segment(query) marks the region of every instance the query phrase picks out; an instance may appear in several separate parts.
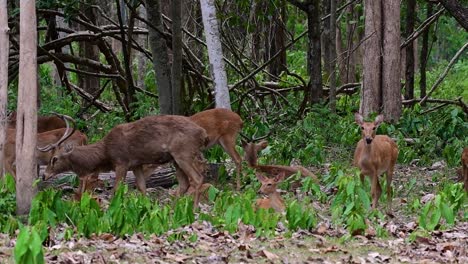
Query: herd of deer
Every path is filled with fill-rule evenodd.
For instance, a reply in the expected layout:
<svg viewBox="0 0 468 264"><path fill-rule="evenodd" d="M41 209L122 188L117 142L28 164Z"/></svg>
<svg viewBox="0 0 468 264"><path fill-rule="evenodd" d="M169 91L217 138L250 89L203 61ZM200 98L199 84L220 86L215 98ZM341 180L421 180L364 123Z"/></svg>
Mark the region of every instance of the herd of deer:
<svg viewBox="0 0 468 264"><path fill-rule="evenodd" d="M86 135L76 130L74 121L71 117L64 115L42 116L38 117L37 149L36 154L38 165L47 165L43 178L47 179L63 172L72 171L80 177L79 195L89 188L88 183L97 179L100 172L114 171L116 176L113 191L125 178L127 171L132 170L136 178L136 186L142 193L146 193L146 181L156 165L172 161L176 169L175 175L179 183L177 195L193 194L195 207L199 204L200 196L210 185L204 182L205 161L201 151L218 144L229 154L236 166L236 186L239 191L241 185L242 159L235 147L237 137L243 125L242 119L232 111L218 108L201 112L189 117L169 115L149 116L136 121L115 126L102 140L88 145ZM356 112L355 120L362 130L362 138L358 143L355 151L353 164L361 170L361 182L368 175L371 180L372 209L376 207L382 191L378 179L381 174L386 173L387 185L388 209L391 209L391 184L394 167L398 156L398 148L395 142L386 135L376 135L377 127L383 122L383 115L378 115L374 122L364 122L362 116ZM301 166L261 165L257 164L258 152L266 148L269 142L251 139L250 141L242 141L244 152L244 159L250 167L254 168L261 185L260 191L269 197L257 200L256 204L257 208L272 208L279 212L284 211L286 205L277 190L278 183L290 176L299 172L302 176L317 179L313 173ZM4 165L6 171L16 177L15 162L15 138L16 114L9 115ZM468 148L465 148L462 157L462 162L465 189L468 193Z"/></svg>

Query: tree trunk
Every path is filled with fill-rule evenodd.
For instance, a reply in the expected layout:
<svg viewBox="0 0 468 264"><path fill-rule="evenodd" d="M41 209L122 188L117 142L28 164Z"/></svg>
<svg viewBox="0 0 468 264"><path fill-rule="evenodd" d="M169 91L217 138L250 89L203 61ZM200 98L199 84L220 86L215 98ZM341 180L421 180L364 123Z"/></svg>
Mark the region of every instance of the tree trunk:
<svg viewBox="0 0 468 264"><path fill-rule="evenodd" d="M405 100L414 99L414 73L415 69L414 52L414 42L407 46L405 50L406 52L405 57L406 61L405 72ZM417 15L416 12L416 0L407 0L406 9L406 21L405 38L407 38L413 33L415 25L415 19Z"/></svg>
<svg viewBox="0 0 468 264"><path fill-rule="evenodd" d="M394 122L398 121L401 115L402 104L401 99L400 64L400 0L385 0L382 7L383 23L383 51L382 68L383 112L386 121ZM414 54L410 55L414 60Z"/></svg>
<svg viewBox="0 0 468 264"><path fill-rule="evenodd" d="M147 59L144 53L140 52L138 52L137 61L138 59L138 67L137 80L136 82L137 86L142 87L140 88L146 89L145 84L145 79L147 70L146 69L146 63ZM142 34L137 36L137 41L143 48L147 49L148 45L147 44L147 36ZM144 5L140 6L138 11L138 15L146 19L146 11ZM144 23L139 20L136 21L136 26L142 28L144 27Z"/></svg>
<svg viewBox="0 0 468 264"><path fill-rule="evenodd" d="M420 98L424 98L426 95L426 90L427 86L426 79L426 70L429 52L429 43L430 25L423 33L422 39L420 59ZM427 4L426 19L432 16L433 11L433 7L431 3L427 2Z"/></svg>
<svg viewBox="0 0 468 264"><path fill-rule="evenodd" d="M360 113L366 118L371 112L379 112L382 99L381 88L382 78L381 74L382 64L382 56L381 52L382 42L382 19L381 12L382 8L380 0L365 0L365 38L368 38L364 43L363 70L363 86L361 90L361 96Z"/></svg>
<svg viewBox="0 0 468 264"><path fill-rule="evenodd" d="M328 45L330 49L329 54L330 55L329 59L329 63L330 69L329 67L330 79L330 94L329 96L330 108L332 112L336 112L336 72L335 74L336 57L336 2L337 0L330 0L330 17L329 21L331 33L330 31L330 37Z"/></svg>
<svg viewBox="0 0 468 264"><path fill-rule="evenodd" d="M464 29L468 31L468 6L467 8L465 3L465 7L459 2L456 0L439 0L439 1L444 7L459 23Z"/></svg>
<svg viewBox="0 0 468 264"><path fill-rule="evenodd" d="M7 95L8 81L8 67L9 45L9 36L7 4L7 0L0 0L0 47L2 48L2 52L0 54L0 179L4 174L4 170L3 166L4 158L4 147L6 139L7 123L7 101L8 93Z"/></svg>
<svg viewBox="0 0 468 264"><path fill-rule="evenodd" d="M37 137L37 72L37 34L36 30L37 26L36 19L35 1L28 1L22 0L20 4L20 58L19 77L16 140L16 168L16 193L21 195L16 196L18 215L25 215L29 213L31 202L37 191L35 186L33 186L33 182L37 177L37 173L35 152Z"/></svg>
<svg viewBox="0 0 468 264"><path fill-rule="evenodd" d="M94 96L96 95L100 89L100 81L99 77L78 75L78 85L83 88L83 90ZM79 56L85 58L90 59L95 61L99 61L99 50L95 43L90 41L79 42L80 47ZM82 10L85 16L89 19L91 23L96 24L97 22L97 17L96 10L88 5L84 5L84 10ZM89 72L97 73L95 69L90 67L84 66L80 66L79 69ZM83 104L88 104L84 99Z"/></svg>
<svg viewBox="0 0 468 264"><path fill-rule="evenodd" d="M210 69L212 77L214 81L215 89L215 100L217 108L224 108L231 109L230 100L226 73L224 65L223 55L216 15L214 0L200 0L204 29L210 64Z"/></svg>
<svg viewBox="0 0 468 264"><path fill-rule="evenodd" d="M265 38L269 42L265 45L269 46L266 61L267 61L272 57L278 52L281 51L280 55L270 64L268 68L270 73L275 76L280 76L281 72L285 70L286 62L286 50L283 50L285 43L285 26L284 21L286 21L286 5L284 0L278 2L279 6L279 11L274 13L274 14L270 28L271 33L270 34L271 38Z"/></svg>
<svg viewBox="0 0 468 264"><path fill-rule="evenodd" d="M156 30L151 27L148 28L149 32L149 42L153 58L153 63L155 72L159 98L160 114L170 114L172 111L172 101L171 96L172 92L171 83L171 76L167 46L164 36L164 29L162 21L162 16L160 8L160 0L145 0L148 21L158 30Z"/></svg>
<svg viewBox="0 0 468 264"><path fill-rule="evenodd" d="M313 104L321 101L323 91L322 84L321 54L320 29L320 1L313 1L310 3L308 3L307 7L308 31L308 60L309 76L309 102Z"/></svg>
<svg viewBox="0 0 468 264"><path fill-rule="evenodd" d="M182 35L181 0L172 0L171 12L172 14L172 50L173 54L172 71L172 114L178 115L182 114L181 97L182 82L183 78L182 71L182 57L183 53L182 44Z"/></svg>

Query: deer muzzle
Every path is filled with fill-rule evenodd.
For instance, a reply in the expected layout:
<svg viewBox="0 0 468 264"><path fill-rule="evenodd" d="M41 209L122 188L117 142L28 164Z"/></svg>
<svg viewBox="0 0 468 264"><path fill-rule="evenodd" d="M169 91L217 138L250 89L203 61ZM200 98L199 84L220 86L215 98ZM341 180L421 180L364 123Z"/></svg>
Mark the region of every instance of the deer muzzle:
<svg viewBox="0 0 468 264"><path fill-rule="evenodd" d="M366 137L365 140L367 144L371 144L373 139L370 137Z"/></svg>

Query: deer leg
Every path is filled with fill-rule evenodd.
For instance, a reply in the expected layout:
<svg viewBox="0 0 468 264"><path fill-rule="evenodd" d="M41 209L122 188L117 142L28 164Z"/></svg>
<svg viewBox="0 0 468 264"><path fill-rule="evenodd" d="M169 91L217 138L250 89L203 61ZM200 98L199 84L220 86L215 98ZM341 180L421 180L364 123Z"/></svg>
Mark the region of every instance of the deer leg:
<svg viewBox="0 0 468 264"><path fill-rule="evenodd" d="M386 179L387 203L387 211L389 211L389 213L392 209L392 186L391 186L393 174L393 167L392 167L386 171Z"/></svg>
<svg viewBox="0 0 468 264"><path fill-rule="evenodd" d="M115 168L115 173L116 177L112 191L112 193L116 194L115 193L115 192L120 182L122 182L123 179L124 181L128 170L129 169L125 166L121 165L117 165Z"/></svg>
<svg viewBox="0 0 468 264"><path fill-rule="evenodd" d="M179 166L179 165L175 163L174 165L176 168L175 176L178 182L178 190L176 191L176 195L179 196L181 196L185 194L188 190L190 186L190 183L188 177L184 172Z"/></svg>
<svg viewBox="0 0 468 264"><path fill-rule="evenodd" d="M135 175L136 179L136 184L141 193L146 194L146 179L145 175L141 166L139 166L135 168L134 167L133 171Z"/></svg>
<svg viewBox="0 0 468 264"><path fill-rule="evenodd" d="M371 195L373 200L372 203L372 209L375 209L377 206L379 198L381 194L381 188L378 180L378 176L375 172L374 174L373 172L371 182L372 180L371 191Z"/></svg>
<svg viewBox="0 0 468 264"><path fill-rule="evenodd" d="M236 178L236 187L237 191L239 191L241 187L241 180L242 160L238 152L236 151L235 146L235 136L233 137L222 137L218 140L223 148L228 154L234 162L236 166L237 177Z"/></svg>
<svg viewBox="0 0 468 264"><path fill-rule="evenodd" d="M200 190L203 183L203 176L201 173L202 170L198 168L203 164L196 164L201 162L197 161L197 157L194 158L186 159L175 159L176 162L182 171L187 175L190 180L190 184L194 189L194 208L198 208L199 201L200 195ZM190 160L192 162L187 162L186 160Z"/></svg>
<svg viewBox="0 0 468 264"><path fill-rule="evenodd" d="M363 186L365 183L365 175L361 173L360 174L360 179Z"/></svg>

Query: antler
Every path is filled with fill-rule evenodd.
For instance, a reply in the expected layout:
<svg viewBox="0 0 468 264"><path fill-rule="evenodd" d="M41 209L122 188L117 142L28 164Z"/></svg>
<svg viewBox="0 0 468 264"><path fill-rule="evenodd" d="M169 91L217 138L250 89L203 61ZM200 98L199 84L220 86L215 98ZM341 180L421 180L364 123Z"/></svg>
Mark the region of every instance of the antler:
<svg viewBox="0 0 468 264"><path fill-rule="evenodd" d="M44 147L37 147L38 150L44 152L50 151L52 149L56 148L62 143L66 140L75 132L76 128L76 124L74 120L74 119L69 116L56 113L53 113L64 120L66 124L66 130L63 136L55 143L47 145ZM70 133L70 126L68 121L72 121L72 128Z"/></svg>
<svg viewBox="0 0 468 264"><path fill-rule="evenodd" d="M241 136L249 142L253 142L258 141L262 139L266 138L271 135L271 130L269 130L269 132L265 135L261 136L257 138L255 138L256 133L257 135L258 129L259 128L257 128L252 137L253 138L251 138L247 136L242 133L239 133Z"/></svg>

